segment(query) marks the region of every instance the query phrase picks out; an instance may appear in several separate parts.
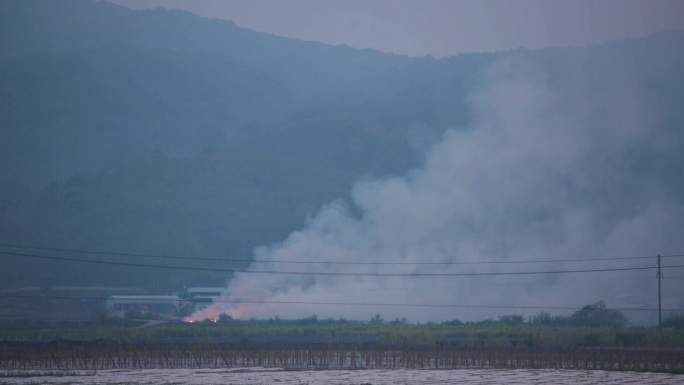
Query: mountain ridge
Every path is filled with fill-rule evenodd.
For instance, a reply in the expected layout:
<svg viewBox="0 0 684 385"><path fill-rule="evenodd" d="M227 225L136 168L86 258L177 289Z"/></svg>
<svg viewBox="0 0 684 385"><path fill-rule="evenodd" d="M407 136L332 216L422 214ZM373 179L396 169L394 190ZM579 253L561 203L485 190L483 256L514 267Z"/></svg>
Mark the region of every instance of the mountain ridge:
<svg viewBox="0 0 684 385"><path fill-rule="evenodd" d="M679 105L684 96L684 31L579 48L561 48L460 55L443 59L415 58L282 38L247 30L222 20L211 20L178 11L132 11L112 4L77 0L61 2L31 1L0 1L0 35L13 38L0 40L0 159L0 242L15 244L243 259L257 246L281 241L287 234L306 225L321 207L338 199L349 202L356 181L407 174L421 166L430 150L450 131L464 136L476 130L478 113L472 109L478 91L490 84L494 69L524 63L521 68L539 73L532 77L552 89L568 110L577 110L581 126L595 129L597 138L611 138L604 127L614 124L615 106L630 106L618 123L640 134L640 123L654 126L644 140L627 148L607 140L592 141L590 154L631 177L621 200L605 204L606 217L628 215L647 203L642 196L661 195L672 202L684 195L684 183L678 165L682 164L684 111ZM112 284L146 286L149 272L76 266L25 260L15 263L6 259L0 281L9 286L33 285L49 274L58 274L57 282L97 283L99 278ZM187 271L158 279L154 285L168 289L203 280ZM611 179L575 200L597 199L620 191ZM11 16L20 13L43 12L32 18ZM78 20L68 28L75 15L89 20ZM213 36L224 29L230 36ZM588 159L581 167L591 169Z"/></svg>

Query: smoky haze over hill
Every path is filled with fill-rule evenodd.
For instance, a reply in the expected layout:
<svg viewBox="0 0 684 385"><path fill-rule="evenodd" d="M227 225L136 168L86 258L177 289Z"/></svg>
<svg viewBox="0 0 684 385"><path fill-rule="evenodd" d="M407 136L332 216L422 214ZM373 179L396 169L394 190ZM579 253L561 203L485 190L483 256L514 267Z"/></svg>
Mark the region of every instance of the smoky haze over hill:
<svg viewBox="0 0 684 385"><path fill-rule="evenodd" d="M274 313L287 317L302 317L309 308L291 302L344 303L351 297L370 303L438 305L449 304L500 306L508 304L530 307L553 306L647 293L643 301L655 298L653 277L638 271L584 275L580 278L550 275L514 277L443 277L430 274L573 270L644 266L644 262L563 262L569 258L581 259L649 255L653 249L681 250L682 186L679 165L682 147L672 136L678 135L676 126L658 122L658 107L650 104L648 94L633 80L634 69L623 69L624 74L606 72L600 75L615 81L616 88L592 95L586 91L592 84L579 84L580 79L551 88L546 70L517 53L490 66L470 98L475 115L468 127L447 132L430 151L425 164L401 176L366 180L355 185L351 202L363 213L356 219L342 202L328 205L300 231L291 234L282 244L256 249L254 269L275 270L281 265L268 262L301 260L417 263L390 267L334 266L338 273L400 273L410 277L278 276L268 279L248 273L231 281L225 302L195 317L201 319L219 310L240 318L266 317ZM410 313L419 321L447 319L451 316L485 318L502 310L460 310L435 308ZM323 313L335 317L363 318L369 309L337 307ZM545 264L497 265L441 265L437 263L526 261L549 261ZM382 310L390 320L407 313L407 309L401 306ZM239 303L246 298L249 302L267 301L266 305ZM325 270L317 265L305 270L311 272ZM563 94L565 87L580 88Z"/></svg>
<svg viewBox="0 0 684 385"><path fill-rule="evenodd" d="M433 276L439 274L640 268L654 266L655 259L614 260L609 258L684 254L684 143L682 129L684 122L684 33L672 32L580 49L519 50L440 59L413 58L286 39L247 30L230 23L167 10L133 11L100 1L3 1L1 7L0 116L0 241L5 244L195 257L197 261L153 260L129 256L86 256L129 263L154 263L163 267L147 269L1 256L0 283L5 289L45 285L141 286L150 292L169 292L188 285L229 285L223 302L196 317L215 316L222 311L238 318L303 317L366 319L379 312L387 319L406 316L410 321L471 320L515 312L530 314L547 307L577 307L604 299L611 306L657 307L655 270L626 270L590 273L495 276ZM666 268L662 291L668 308L681 307L684 268ZM271 275L171 270L162 265L232 269L340 273L350 275ZM655 312L628 313L637 322L653 322ZM436 305L513 306L509 309L451 308ZM549 262L459 265L455 263L532 261ZM664 266L684 265L682 258L664 258ZM371 303L375 306L333 306L329 303ZM379 304L432 305L436 307L383 306ZM600 257L606 261L567 262Z"/></svg>

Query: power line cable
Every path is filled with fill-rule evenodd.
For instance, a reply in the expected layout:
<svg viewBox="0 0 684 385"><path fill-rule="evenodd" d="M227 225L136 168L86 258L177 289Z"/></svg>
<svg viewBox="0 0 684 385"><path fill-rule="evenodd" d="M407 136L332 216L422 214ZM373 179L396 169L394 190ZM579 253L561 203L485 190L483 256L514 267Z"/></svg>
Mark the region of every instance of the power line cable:
<svg viewBox="0 0 684 385"><path fill-rule="evenodd" d="M643 256L621 257L566 259L544 260L491 261L463 262L376 262L354 261L302 261L272 260L264 261L249 259L230 259L210 257L189 257L154 254L124 253L103 251L48 247L19 245L11 244L0 244L0 247L4 247L75 253L119 256L182 260L203 261L236 262L251 262L305 264L353 265L467 265L490 264L510 264L533 263L576 262L592 262L599 261L630 260L649 259L656 258L656 256ZM684 253L677 255L663 255L662 258L675 257L684 257Z"/></svg>
<svg viewBox="0 0 684 385"><path fill-rule="evenodd" d="M484 287L519 286L538 285L545 284L542 282L527 282L487 283L470 284L441 286L423 286L415 287L401 286L373 288L373 292L386 291L392 291L394 292L408 290L412 291L433 290L458 289L477 288ZM562 285L571 284L569 285L583 284L590 282L623 281L645 280L652 280L652 277L640 276L642 277L605 278L574 280L564 280L552 282L555 284ZM345 292L353 293L354 292L367 292L368 288L363 288L361 289L345 289ZM308 291L312 294L323 293L325 290L320 289ZM127 295L125 294L115 294L118 295Z"/></svg>
<svg viewBox="0 0 684 385"><path fill-rule="evenodd" d="M380 291L396 291L409 290L413 291L420 290L434 290L457 289L488 287L513 286L543 285L543 282L531 282L509 282L505 283L473 284L423 287L389 287L373 288L373 292ZM628 277L624 278L612 278L580 280L567 280L554 282L554 284L584 284L588 282L621 281L630 280L652 280L652 277ZM360 291L367 292L368 289L345 289L345 292L356 292ZM312 290L312 294L323 292L325 290Z"/></svg>
<svg viewBox="0 0 684 385"><path fill-rule="evenodd" d="M77 262L131 267L152 268L216 272L231 273L267 274L278 275L311 275L334 276L361 276L384 277L433 277L446 276L450 277L463 276L498 276L552 274L585 273L611 272L618 271L652 270L658 268L654 266L640 267L566 270L544 271L493 272L485 273L469 272L471 273L368 273L358 272L354 273L350 272L314 272L292 271L264 270L237 269L215 268L208 268L189 266L176 266L130 263L109 261L97 261L85 259L41 255L0 251L0 255L19 256L49 260ZM678 266L674 265L668 267L684 267L684 265Z"/></svg>
<svg viewBox="0 0 684 385"><path fill-rule="evenodd" d="M266 301L244 300L234 301L217 299L212 302L217 303L280 305L315 305L338 306L363 306L386 307L412 307L435 308L467 308L527 310L543 309L550 310L581 310L584 306L579 307L549 306L530 306L508 305L486 305L454 304L430 304L369 302L333 302L311 301ZM20 295L0 295L0 298L42 299L85 300L106 300L112 298L106 297L80 297L58 296ZM650 308L610 308L611 310L628 311L658 311L658 309ZM179 300L173 299L156 298L157 302L174 302ZM675 311L678 309L662 309L665 311ZM181 301L192 302L189 300L178 299ZM135 298L131 298L131 302L135 302ZM140 302L144 299L140 297Z"/></svg>

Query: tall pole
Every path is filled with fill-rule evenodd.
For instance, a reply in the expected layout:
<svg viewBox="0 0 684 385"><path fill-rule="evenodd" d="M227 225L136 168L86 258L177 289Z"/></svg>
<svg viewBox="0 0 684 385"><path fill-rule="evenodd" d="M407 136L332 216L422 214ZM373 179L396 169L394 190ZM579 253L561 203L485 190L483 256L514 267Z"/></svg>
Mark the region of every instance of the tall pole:
<svg viewBox="0 0 684 385"><path fill-rule="evenodd" d="M661 277L662 279L661 264L660 262L661 258L659 254L657 260L657 264L658 292L658 307L659 329L662 329L662 316L661 295Z"/></svg>

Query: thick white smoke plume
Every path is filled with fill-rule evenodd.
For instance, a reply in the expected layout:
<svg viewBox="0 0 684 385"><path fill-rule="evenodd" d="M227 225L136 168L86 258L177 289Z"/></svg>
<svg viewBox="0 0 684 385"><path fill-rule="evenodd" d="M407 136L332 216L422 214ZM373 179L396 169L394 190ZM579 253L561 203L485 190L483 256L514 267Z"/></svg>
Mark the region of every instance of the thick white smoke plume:
<svg viewBox="0 0 684 385"><path fill-rule="evenodd" d="M483 73L481 85L471 98L473 118L468 127L451 130L431 149L423 166L402 176L360 181L353 189L351 204L339 201L328 204L300 231L294 232L280 244L257 248L251 270L357 273L445 273L572 270L654 266L655 259L571 262L562 260L646 256L684 251L684 204L668 185L667 170L652 163L660 159L672 159L682 142L663 121L659 107L644 94L641 84L627 68L608 73L607 88L594 90L591 78L580 71L569 72L563 80L554 79L525 57L512 57L498 63ZM410 321L479 320L506 314L534 314L546 307L578 307L604 299L609 305L657 307L655 270L639 270L596 273L498 276L398 277L339 275L292 275L236 274L220 302L192 317L200 320L225 313L239 319L279 317L300 318L311 316L367 320L377 312L387 320L404 317ZM337 264L288 264L274 261L367 262L397 262L401 265ZM494 264L425 264L441 262L502 262L533 260L549 263ZM681 285L668 280L664 297L681 297ZM399 306L404 305L431 305L511 306L506 308ZM571 310L554 312L570 315ZM651 311L640 315L655 316Z"/></svg>

